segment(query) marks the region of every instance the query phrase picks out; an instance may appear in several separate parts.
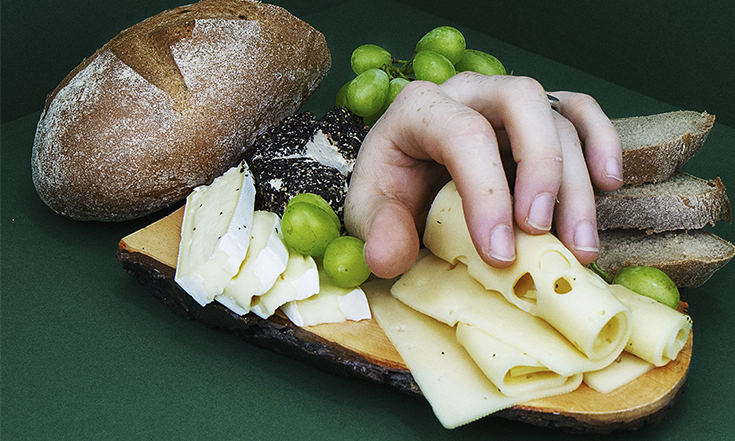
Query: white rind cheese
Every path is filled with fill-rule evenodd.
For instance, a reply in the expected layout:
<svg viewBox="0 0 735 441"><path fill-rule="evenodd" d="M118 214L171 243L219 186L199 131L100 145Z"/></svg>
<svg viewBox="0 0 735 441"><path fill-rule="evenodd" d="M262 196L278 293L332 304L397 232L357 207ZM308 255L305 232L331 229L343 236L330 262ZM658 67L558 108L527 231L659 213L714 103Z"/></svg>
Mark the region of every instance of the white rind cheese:
<svg viewBox="0 0 735 441"><path fill-rule="evenodd" d="M653 299L638 294L620 285L611 285L611 289L615 296L632 311L633 330L625 350L656 366L663 366L676 357L688 340L692 325L691 318Z"/></svg>
<svg viewBox="0 0 735 441"><path fill-rule="evenodd" d="M277 279L286 269L289 255L280 230L280 218L274 213L263 211L255 211L251 239L248 252L237 275L231 279L225 287L223 292L214 299L238 314L243 315L251 311L251 302L254 297L265 294L275 283Z"/></svg>
<svg viewBox="0 0 735 441"><path fill-rule="evenodd" d="M503 394L498 389L478 367L462 346L457 341L454 329L410 308L390 295L390 281L376 280L363 285L378 323L401 356L441 424L449 429L469 423L502 409L531 400L572 392L581 384L582 375L575 375L561 387L510 397Z"/></svg>
<svg viewBox="0 0 735 441"><path fill-rule="evenodd" d="M322 268L319 268L319 280L320 288L319 293L304 300L288 302L281 307L282 312L297 326L313 326L325 323L340 323L348 320L357 321L371 318L371 313L365 294L361 288L341 288L332 284Z"/></svg>
<svg viewBox="0 0 735 441"><path fill-rule="evenodd" d="M315 160L323 165L337 169L343 176L347 176L353 171L355 160L348 161L329 140L329 138L320 130L313 135L311 140L306 143L305 148L305 156Z"/></svg>
<svg viewBox="0 0 735 441"><path fill-rule="evenodd" d="M182 225L175 281L202 306L206 305L222 292L229 281L238 271L248 251L253 220L255 189L253 179L245 162L230 169L207 186L196 187L187 199Z"/></svg>
<svg viewBox="0 0 735 441"><path fill-rule="evenodd" d="M255 298L252 312L262 318L267 318L274 314L277 309L288 302L306 299L319 292L319 276L317 266L312 257L303 255L289 248L289 257L286 269L277 279L273 287L260 297Z"/></svg>
<svg viewBox="0 0 735 441"><path fill-rule="evenodd" d="M477 252L471 240L466 224L461 199L453 182L449 182L436 196L427 218L424 243L432 253L450 263L461 262L466 263L470 275L487 289L498 291L511 303L535 316L541 317L552 325L592 360L602 360L617 356L627 341L631 331L631 312L610 291L608 285L592 272L580 264L567 248L552 234L531 235L515 228L517 258L510 267L501 269L495 268L484 262Z"/></svg>

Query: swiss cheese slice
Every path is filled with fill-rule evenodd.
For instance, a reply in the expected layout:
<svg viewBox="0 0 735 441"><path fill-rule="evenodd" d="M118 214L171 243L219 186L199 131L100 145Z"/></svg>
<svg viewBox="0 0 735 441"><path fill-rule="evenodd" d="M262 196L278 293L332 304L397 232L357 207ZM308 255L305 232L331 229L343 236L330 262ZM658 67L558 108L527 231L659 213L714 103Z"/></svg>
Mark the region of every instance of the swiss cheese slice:
<svg viewBox="0 0 735 441"><path fill-rule="evenodd" d="M427 219L423 243L435 255L451 263L462 262L466 264L470 275L487 289L500 292L509 302L526 311L547 321L566 337L588 357L593 360L613 360L624 346L631 332L631 312L610 291L607 284L578 262L568 249L552 234L530 235L517 228L515 232L517 253L516 259L510 267L501 269L492 267L483 261L472 243L465 220L461 199L453 182L449 182L436 196Z"/></svg>
<svg viewBox="0 0 735 441"><path fill-rule="evenodd" d="M627 352L623 352L615 361L608 366L600 370L585 373L583 382L590 387L600 393L608 393L634 380L654 368L654 365L643 360Z"/></svg>
<svg viewBox="0 0 735 441"><path fill-rule="evenodd" d="M187 198L181 230L181 237L175 275L175 281L203 307L222 292L231 279L238 271L248 251L253 220L255 191L253 179L245 162L232 168L216 179L208 186L197 186Z"/></svg>
<svg viewBox="0 0 735 441"><path fill-rule="evenodd" d="M447 428L454 428L471 422L502 409L531 400L571 392L581 384L582 376L577 374L561 387L514 397L505 396L483 373L464 349L457 341L454 328L439 322L407 306L390 295L390 282L385 280L375 280L362 285L370 300L370 305L379 324L404 361L441 424Z"/></svg>
<svg viewBox="0 0 735 441"><path fill-rule="evenodd" d="M343 288L333 285L323 270L319 265L319 293L304 300L291 301L281 306L281 310L296 326L313 326L326 323L338 323L346 321L358 321L371 318L371 314L367 299L364 292L360 287L354 288Z"/></svg>
<svg viewBox="0 0 735 441"><path fill-rule="evenodd" d="M622 348L603 359L591 360L547 322L520 309L510 303L498 292L486 289L478 282L469 276L466 265L459 263L453 265L429 253L413 265L391 288L392 295L410 307L451 326L460 322L468 324L489 334L498 340L527 354L547 368L564 376L570 376L588 371L601 369L610 363L622 352Z"/></svg>
<svg viewBox="0 0 735 441"><path fill-rule="evenodd" d="M627 351L656 366L662 366L675 359L688 340L692 325L691 318L653 299L638 294L620 285L611 285L610 287L615 296L632 311L632 317L633 329L626 348Z"/></svg>
<svg viewBox="0 0 735 441"><path fill-rule="evenodd" d="M317 266L312 257L303 255L289 248L289 256L286 269L276 280L272 288L262 295L253 299L252 312L264 319L274 314L279 307L291 301L304 300L319 292L319 276Z"/></svg>
<svg viewBox="0 0 735 441"><path fill-rule="evenodd" d="M215 297L217 301L240 315L248 314L252 307L252 299L265 293L272 288L277 279L286 270L289 254L280 230L280 218L275 213L264 211L256 211L254 215L251 240L248 252L239 272L228 283L221 294Z"/></svg>

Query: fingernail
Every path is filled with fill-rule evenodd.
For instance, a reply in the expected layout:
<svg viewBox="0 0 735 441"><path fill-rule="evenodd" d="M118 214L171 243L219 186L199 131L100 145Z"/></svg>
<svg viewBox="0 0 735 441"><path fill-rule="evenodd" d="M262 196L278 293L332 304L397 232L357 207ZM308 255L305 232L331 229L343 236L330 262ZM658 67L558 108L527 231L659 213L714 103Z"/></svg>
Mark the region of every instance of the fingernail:
<svg viewBox="0 0 735 441"><path fill-rule="evenodd" d="M617 159L609 159L606 164L605 175L618 181L622 182L622 171L620 163Z"/></svg>
<svg viewBox="0 0 735 441"><path fill-rule="evenodd" d="M527 220L528 223L535 228L546 231L551 228L555 199L550 193L540 193L534 200L530 208Z"/></svg>
<svg viewBox="0 0 735 441"><path fill-rule="evenodd" d="M490 246L490 255L497 260L509 262L515 260L515 248L513 232L509 226L505 225L499 225L494 228L491 235Z"/></svg>
<svg viewBox="0 0 735 441"><path fill-rule="evenodd" d="M598 252L599 248L597 240L596 229L590 222L583 222L577 226L574 237L574 243L575 249L581 251Z"/></svg>

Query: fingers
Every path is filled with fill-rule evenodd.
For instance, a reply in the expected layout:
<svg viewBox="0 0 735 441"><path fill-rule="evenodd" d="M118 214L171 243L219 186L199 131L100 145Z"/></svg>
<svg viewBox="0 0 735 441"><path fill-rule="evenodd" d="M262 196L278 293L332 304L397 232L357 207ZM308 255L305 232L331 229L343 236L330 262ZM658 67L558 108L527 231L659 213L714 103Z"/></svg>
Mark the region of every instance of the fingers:
<svg viewBox="0 0 735 441"><path fill-rule="evenodd" d="M585 149L584 152L590 176L595 187L605 191L612 191L618 189L622 184L622 151L619 137L613 125L593 98L587 95L567 92L551 92L561 100L557 105L562 115L574 124Z"/></svg>
<svg viewBox="0 0 735 441"><path fill-rule="evenodd" d="M554 206L562 179L563 157L555 120L545 91L539 83L529 78L504 76L492 77L465 74L456 76L444 83L442 87L449 95L481 113L496 129L504 131L512 147L513 157L517 165L514 194L514 214L516 223L526 232L536 234L549 231L552 225Z"/></svg>
<svg viewBox="0 0 735 441"><path fill-rule="evenodd" d="M575 127L565 118L557 115L556 120L564 157L563 177L558 196L558 203L555 210L556 226L556 233L560 240L575 256L583 264L591 263L597 258L599 250L599 242L596 224L596 209L593 190L582 149Z"/></svg>

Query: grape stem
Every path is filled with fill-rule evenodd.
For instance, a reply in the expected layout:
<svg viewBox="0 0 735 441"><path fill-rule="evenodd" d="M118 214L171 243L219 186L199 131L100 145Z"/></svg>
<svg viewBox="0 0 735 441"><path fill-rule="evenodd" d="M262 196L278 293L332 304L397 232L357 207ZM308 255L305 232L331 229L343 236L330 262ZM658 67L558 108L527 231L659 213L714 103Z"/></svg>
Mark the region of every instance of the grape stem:
<svg viewBox="0 0 735 441"><path fill-rule="evenodd" d="M590 268L604 279L608 284L612 284L612 278L608 273L601 269L597 263L597 261L590 263Z"/></svg>

